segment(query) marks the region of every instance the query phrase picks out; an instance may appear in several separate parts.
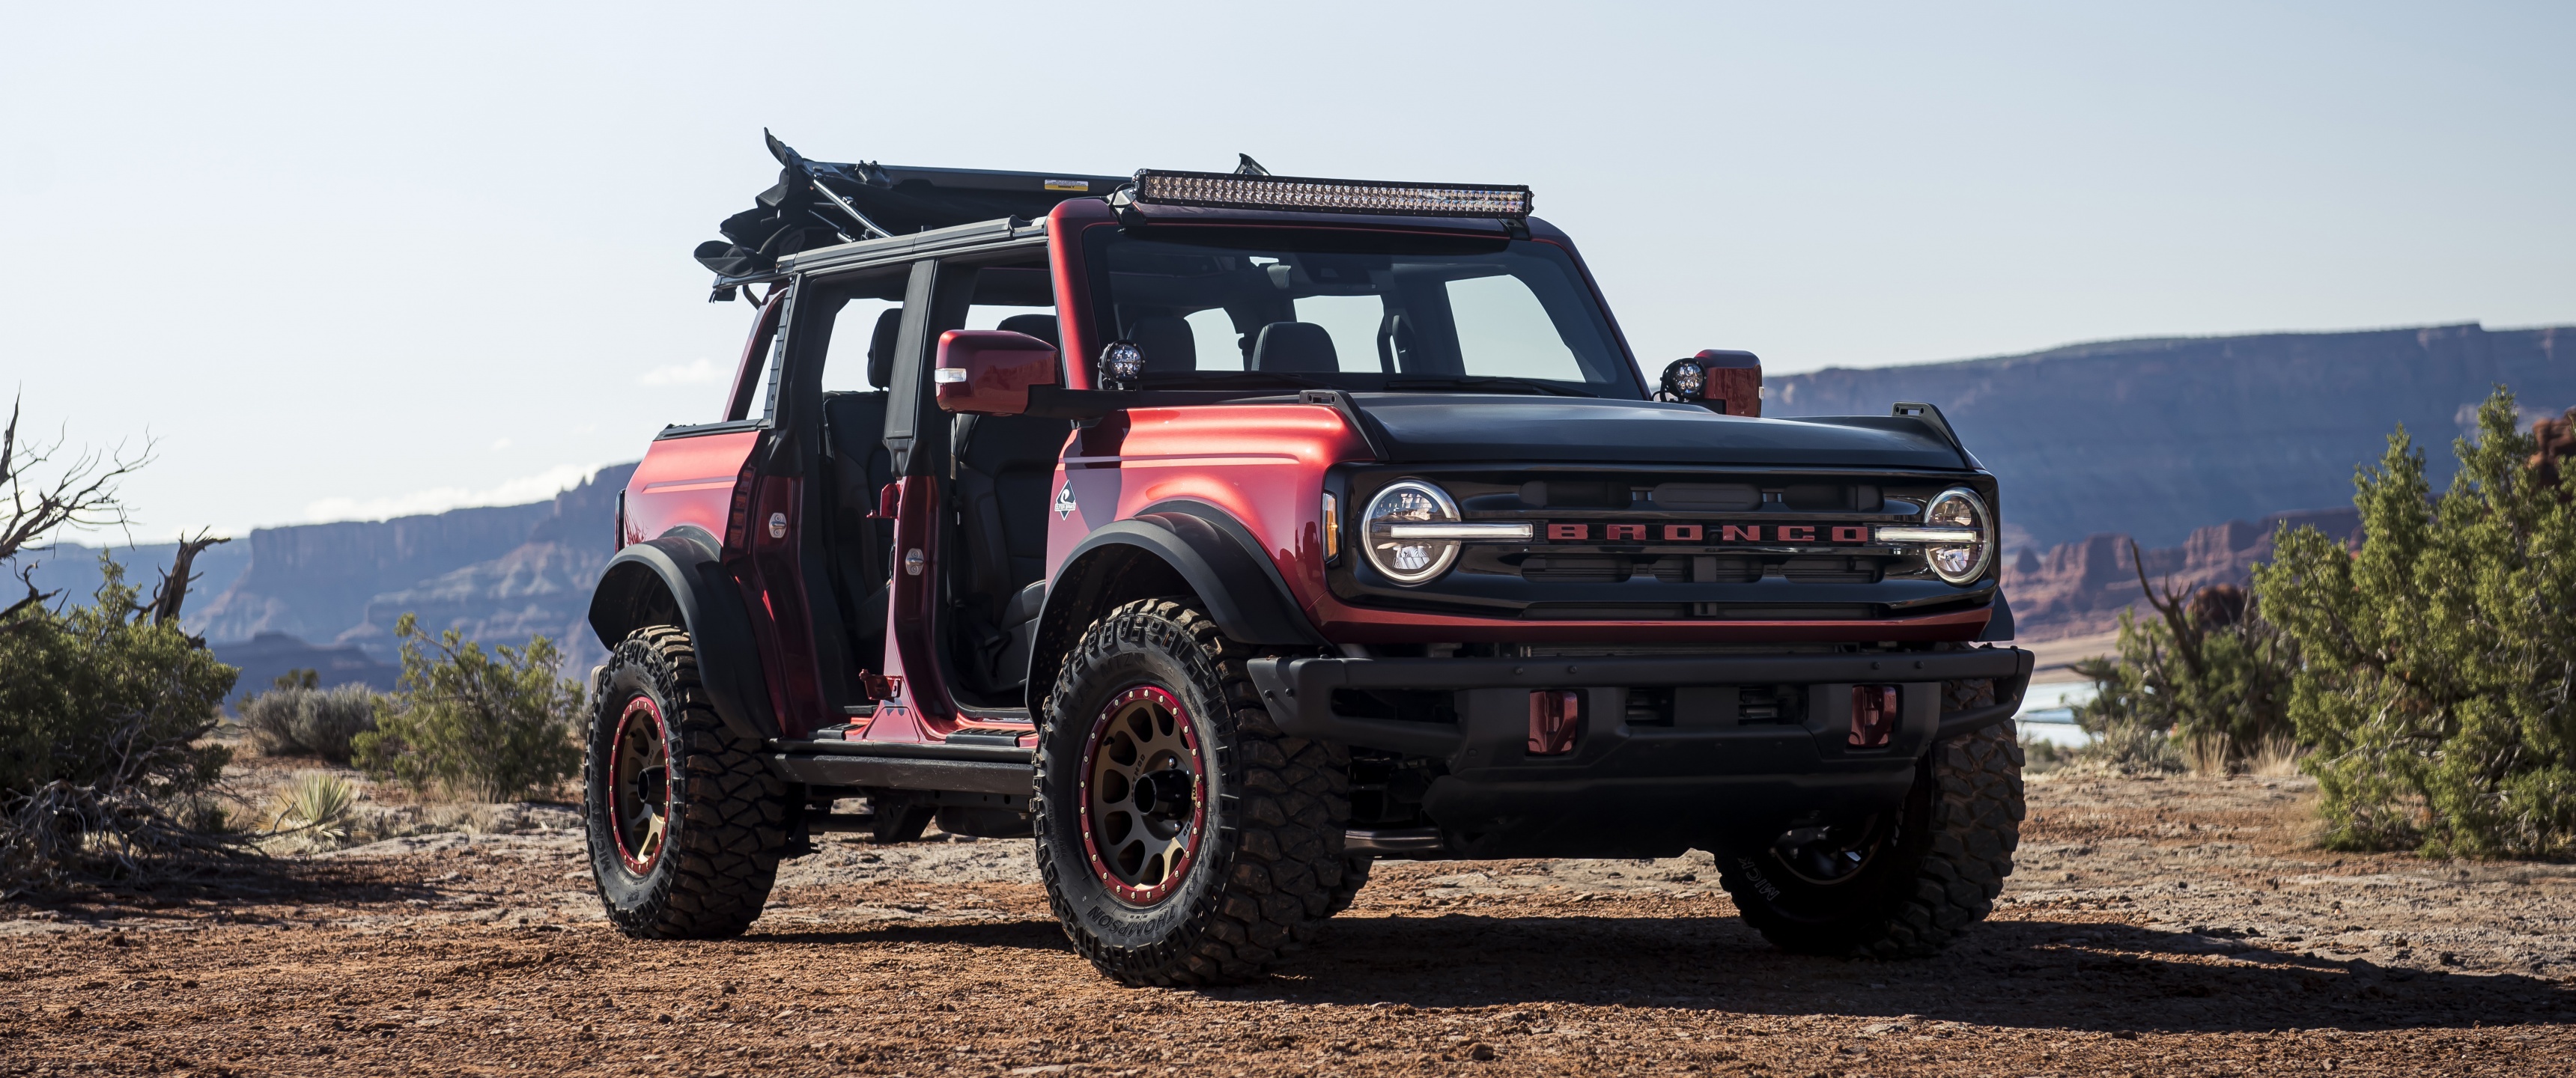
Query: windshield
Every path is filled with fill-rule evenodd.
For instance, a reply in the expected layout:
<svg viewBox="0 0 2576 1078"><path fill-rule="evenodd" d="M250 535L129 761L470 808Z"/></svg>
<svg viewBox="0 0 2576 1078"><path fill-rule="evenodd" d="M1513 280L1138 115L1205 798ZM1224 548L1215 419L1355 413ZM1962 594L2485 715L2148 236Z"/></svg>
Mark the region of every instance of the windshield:
<svg viewBox="0 0 2576 1078"><path fill-rule="evenodd" d="M1642 390L1606 319L1564 249L1541 242L1393 234L1352 230L1166 228L1148 230L1096 229L1085 239L1095 296L1105 301L1097 316L1144 352L1146 389L1211 389L1316 386L1361 391L1460 391L1642 398Z"/></svg>

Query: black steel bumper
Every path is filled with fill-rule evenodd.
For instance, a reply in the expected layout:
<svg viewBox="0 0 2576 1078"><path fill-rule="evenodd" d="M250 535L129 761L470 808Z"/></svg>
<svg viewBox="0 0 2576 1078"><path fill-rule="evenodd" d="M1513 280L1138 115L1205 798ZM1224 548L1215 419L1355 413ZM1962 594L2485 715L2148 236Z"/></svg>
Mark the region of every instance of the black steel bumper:
<svg viewBox="0 0 2576 1078"><path fill-rule="evenodd" d="M2011 718L2022 700L2032 668L2031 653L2010 647L1950 652L1899 654L1490 659L1255 659L1249 672L1276 724L1289 735L1437 759L1446 766L1423 800L1423 812L1450 834L1452 851L1480 856L1639 856L1677 852L1730 830L1756 832L1809 813L1867 812L1896 806L1912 785L1918 762L1935 742ZM1568 689L1581 692L1583 717L1574 751L1556 757L1528 753L1530 692ZM1897 685L1899 725L1885 748L1849 746L1852 685ZM1350 715L1351 693L1452 692L1454 722ZM1749 721L1739 708L1744 687L1802 688L1805 713L1794 721ZM1967 711L1943 712L1944 681L1992 679L1994 703ZM1627 720L1631 692L1670 688L1669 724L1631 725Z"/></svg>

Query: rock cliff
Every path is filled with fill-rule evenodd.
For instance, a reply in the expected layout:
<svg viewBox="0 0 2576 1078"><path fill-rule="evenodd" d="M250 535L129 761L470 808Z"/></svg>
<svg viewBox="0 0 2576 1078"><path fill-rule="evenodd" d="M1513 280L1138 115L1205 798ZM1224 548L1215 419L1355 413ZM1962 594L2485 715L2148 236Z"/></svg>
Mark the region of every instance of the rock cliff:
<svg viewBox="0 0 2576 1078"><path fill-rule="evenodd" d="M551 502L514 506L469 508L377 522L350 522L258 529L249 535L250 564L232 584L203 609L202 634L212 642L246 641L262 633L281 632L310 641L328 641L361 623L371 598L497 556L525 540L532 528L552 512Z"/></svg>
<svg viewBox="0 0 2576 1078"><path fill-rule="evenodd" d="M2270 561L2279 527L2311 526L2349 544L2359 537L2359 514L2349 507L2274 514L2255 521L2238 520L2194 530L2181 546L2138 550L2133 560L2130 535L2101 532L2040 554L2025 547L2006 567L2004 587L2014 611L2018 640L2038 641L2093 634L2116 629L2119 612L2134 606L2149 617L2136 566L2142 560L2149 583L2185 596L2201 588L2219 584L2249 585L2252 565Z"/></svg>
<svg viewBox="0 0 2576 1078"><path fill-rule="evenodd" d="M451 628L487 644L523 645L531 635L546 635L566 650L568 670L586 669L606 655L588 628L587 613L591 589L614 552L614 521L617 499L636 465L628 464L603 469L579 486L535 507L547 509L518 543L495 557L464 566L377 595L367 601L359 621L336 638L381 653L395 649L392 629L403 612L416 613L423 627L435 632Z"/></svg>
<svg viewBox="0 0 2576 1078"><path fill-rule="evenodd" d="M2576 327L2492 331L2462 325L2416 329L2100 342L2023 355L1915 366L1828 370L1775 377L1766 411L1773 415L1884 414L1894 401L1926 401L1941 407L1970 449L2001 479L2007 547L2044 549L2100 532L2127 533L2148 546L2173 546L2200 524L2348 502L2355 465L2379 458L2387 435L2402 422L2424 449L2437 484L2448 480L2450 440L2473 426L2475 405L2499 382L2514 388L2527 417L2557 413L2576 403Z"/></svg>

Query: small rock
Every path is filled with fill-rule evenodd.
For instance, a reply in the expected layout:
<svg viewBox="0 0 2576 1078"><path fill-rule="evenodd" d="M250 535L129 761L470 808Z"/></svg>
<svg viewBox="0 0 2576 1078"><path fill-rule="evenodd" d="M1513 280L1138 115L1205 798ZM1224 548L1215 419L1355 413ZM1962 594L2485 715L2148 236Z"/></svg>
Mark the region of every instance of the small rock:
<svg viewBox="0 0 2576 1078"><path fill-rule="evenodd" d="M1497 1053L1490 1045L1480 1042L1468 1044L1466 1051L1468 1058L1480 1061L1493 1060Z"/></svg>

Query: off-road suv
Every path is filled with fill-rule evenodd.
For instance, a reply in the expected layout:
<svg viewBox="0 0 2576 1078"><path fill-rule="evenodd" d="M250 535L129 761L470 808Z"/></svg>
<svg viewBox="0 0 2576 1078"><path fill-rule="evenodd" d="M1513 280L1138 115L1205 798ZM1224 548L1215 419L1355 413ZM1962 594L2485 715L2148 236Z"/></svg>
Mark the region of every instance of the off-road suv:
<svg viewBox="0 0 2576 1078"><path fill-rule="evenodd" d="M1932 953L1986 913L2011 863L2023 801L2012 716L2031 667L2011 636L1996 577L1997 487L1932 407L1900 403L1886 416L1761 419L1758 364L1744 352L1704 352L1645 377L1567 235L1533 217L1527 188L1288 178L1261 172L1015 173L814 162L771 140L783 179L698 251L724 301L755 294L758 314L719 420L664 429L622 495L617 544L588 616L612 658L597 672L585 778L592 867L613 922L636 937L736 934L759 916L777 865L825 831L1034 837L1038 867L1064 931L1104 973L1128 983L1205 984L1256 976L1353 900L1375 858L1648 857L1711 849L1746 921L1790 950L1899 957Z"/></svg>

